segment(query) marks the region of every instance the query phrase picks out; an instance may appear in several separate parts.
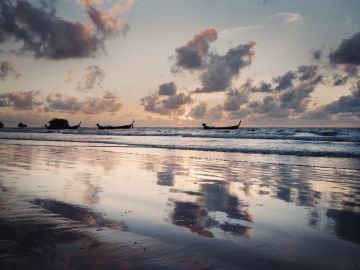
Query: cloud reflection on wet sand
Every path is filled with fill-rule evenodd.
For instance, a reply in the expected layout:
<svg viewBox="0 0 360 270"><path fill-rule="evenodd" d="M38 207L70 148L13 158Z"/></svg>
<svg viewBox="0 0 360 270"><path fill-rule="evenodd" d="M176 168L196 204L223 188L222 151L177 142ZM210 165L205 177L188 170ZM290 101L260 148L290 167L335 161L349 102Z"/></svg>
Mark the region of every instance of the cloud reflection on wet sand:
<svg viewBox="0 0 360 270"><path fill-rule="evenodd" d="M262 268L273 269L336 269L345 260L348 267L359 265L360 261L356 255L360 251L358 230L359 224L359 175L357 170L281 164L242 162L231 159L192 158L188 152L179 153L175 156L165 150L162 155L149 154L148 149L141 153L132 153L130 148L118 153L110 148L96 148L41 146L17 146L1 144L0 149L1 227L0 250L4 251L0 262L17 266L41 262L41 269L46 269L54 263L61 269L66 265L74 267L97 267L101 269L160 269L172 265L172 269L236 269L240 265L250 269ZM346 253L333 253L340 249L347 249ZM319 258L328 257L325 262Z"/></svg>

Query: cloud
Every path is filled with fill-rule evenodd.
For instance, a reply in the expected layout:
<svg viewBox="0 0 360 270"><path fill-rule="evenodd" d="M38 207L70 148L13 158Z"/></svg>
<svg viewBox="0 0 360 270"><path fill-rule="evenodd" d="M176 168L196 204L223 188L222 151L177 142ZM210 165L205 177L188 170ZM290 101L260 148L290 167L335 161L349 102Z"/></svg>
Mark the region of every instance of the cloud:
<svg viewBox="0 0 360 270"><path fill-rule="evenodd" d="M355 34L351 37L347 39L343 39L341 43L338 48L331 52L329 55L330 62L334 64L341 64L360 65L360 32Z"/></svg>
<svg viewBox="0 0 360 270"><path fill-rule="evenodd" d="M224 91L231 85L232 79L233 77L238 75L241 69L251 64L254 54L253 47L257 44L254 42L250 42L244 45L240 45L234 48L229 49L225 55L212 54L210 57L210 61L205 70L200 76L202 87L195 90L194 93L206 93Z"/></svg>
<svg viewBox="0 0 360 270"><path fill-rule="evenodd" d="M188 116L194 119L203 119L205 117L207 110L207 103L205 102L201 102L197 104L197 105L190 109L190 113L189 111Z"/></svg>
<svg viewBox="0 0 360 270"><path fill-rule="evenodd" d="M12 76L16 79L18 79L21 74L15 67L15 63L12 61L5 60L0 62L0 78L3 82L7 76Z"/></svg>
<svg viewBox="0 0 360 270"><path fill-rule="evenodd" d="M119 111L122 107L122 105L114 94L110 92L106 92L102 97L89 98L89 99L82 103L82 112L88 114L95 114L107 112L108 113L113 113Z"/></svg>
<svg viewBox="0 0 360 270"><path fill-rule="evenodd" d="M318 61L320 61L322 57L323 53L322 50L316 50L312 52L312 59Z"/></svg>
<svg viewBox="0 0 360 270"><path fill-rule="evenodd" d="M293 81L296 77L296 74L292 71L288 71L288 72L281 76L275 77L272 81L278 85L275 88L276 91L280 91L284 90L293 86Z"/></svg>
<svg viewBox="0 0 360 270"><path fill-rule="evenodd" d="M235 118L244 117L251 115L252 120L261 119L289 118L290 119L299 118L307 111L311 98L311 93L315 90L316 86L323 82L323 76L320 72L320 67L311 65L307 66L298 66L297 71L289 71L281 76L274 77L272 80L276 85L272 87L272 84L262 81L257 85L253 86L253 81L248 79L246 83L242 85L239 89L228 91L224 105L224 110L230 118ZM257 92L271 94L266 96L260 101L257 100L253 101L250 100L250 93Z"/></svg>
<svg viewBox="0 0 360 270"><path fill-rule="evenodd" d="M110 92L106 92L102 97L96 97L88 98L84 100L80 100L76 97L72 97L63 95L59 93L53 94L48 95L46 99L46 104L45 111L50 112L65 112L80 113L89 114L112 113L116 112L121 109L122 105L114 94Z"/></svg>
<svg viewBox="0 0 360 270"><path fill-rule="evenodd" d="M318 73L319 69L319 67L315 65L301 65L303 66L299 66L297 71L299 80L301 81L310 80L314 78Z"/></svg>
<svg viewBox="0 0 360 270"><path fill-rule="evenodd" d="M158 91L154 94L145 97L141 99L141 105L143 105L145 110L146 111L154 113L157 113L161 115L169 115L176 116L181 115L185 113L183 106L192 102L191 96L184 93L180 93L176 94L176 85L172 82L168 83L162 84L159 87Z"/></svg>
<svg viewBox="0 0 360 270"><path fill-rule="evenodd" d="M205 117L208 119L213 120L219 120L223 118L224 114L223 112L224 110L223 106L219 105L216 105L208 110Z"/></svg>
<svg viewBox="0 0 360 270"><path fill-rule="evenodd" d="M145 110L146 111L154 113L157 113L161 115L181 115L185 112L181 106L188 104L192 102L192 100L190 96L183 93L180 93L173 96L170 96L164 99L157 94L150 95L141 99L141 105L143 105Z"/></svg>
<svg viewBox="0 0 360 270"><path fill-rule="evenodd" d="M356 66L354 65L343 65L343 70L345 73L345 75L340 75L342 74L335 73L332 78L333 80L333 85L336 86L344 85L351 79L358 79L359 77L358 71Z"/></svg>
<svg viewBox="0 0 360 270"><path fill-rule="evenodd" d="M0 107L13 107L11 108L22 110L27 109L31 109L34 107L43 104L35 99L39 95L39 91L35 91L31 90L33 91L27 91L23 92L17 91L13 91L9 93L3 94L0 95Z"/></svg>
<svg viewBox="0 0 360 270"><path fill-rule="evenodd" d="M346 96L342 96L337 100L325 106L324 111L330 114L347 113L347 112L360 113L360 82L358 82L358 83L353 90L351 94Z"/></svg>
<svg viewBox="0 0 360 270"><path fill-rule="evenodd" d="M251 92L259 92L266 93L273 92L274 90L271 83L266 83L268 82L261 81L258 86L252 86L250 89Z"/></svg>
<svg viewBox="0 0 360 270"><path fill-rule="evenodd" d="M329 103L329 104L322 106L304 114L303 118L308 119L329 119L333 116L338 119L342 119L347 123L355 119L357 122L360 118L360 81L350 90L352 90L350 95L342 96L339 99Z"/></svg>
<svg viewBox="0 0 360 270"><path fill-rule="evenodd" d="M121 17L121 13L122 9L115 6L107 10L95 7L91 0L86 7L86 11L92 23L91 25L83 23L79 21L66 20L57 16L56 11L53 5L53 1L42 1L43 4L38 7L28 2L21 0L14 2L7 0L0 1L0 43L13 41L21 43L22 47L17 51L18 53L31 52L35 58L60 59L94 57L99 50L104 50L105 46L104 43L106 39L127 31L128 27ZM133 1L126 1L125 5Z"/></svg>
<svg viewBox="0 0 360 270"><path fill-rule="evenodd" d="M292 89L290 89L282 93L281 94L279 98L280 104L280 108L283 109L287 109L292 110L292 111L297 113L301 113L305 111L310 100L309 97L310 93L314 91L314 85L310 83L303 83Z"/></svg>
<svg viewBox="0 0 360 270"><path fill-rule="evenodd" d="M45 111L50 112L59 111L63 111L63 112L67 111L74 112L79 112L81 109L81 104L77 97L71 97L65 96L59 93L55 93L55 94L48 95L46 99L47 105L45 108Z"/></svg>
<svg viewBox="0 0 360 270"><path fill-rule="evenodd" d="M96 2L92 1L82 1L86 9L88 15L98 31L105 37L119 34L121 32L126 33L129 28L127 24L120 15L130 9L133 5L134 1L132 0L128 0L123 3L119 3L114 5L108 10L100 9L95 7Z"/></svg>
<svg viewBox="0 0 360 270"><path fill-rule="evenodd" d="M217 32L214 28L210 28L201 31L197 34L189 41L187 42L185 46L180 47L175 50L176 54L175 55L175 64L173 68L173 72L177 72L179 68L192 70L201 68L203 66L209 50L209 44L213 42L217 39Z"/></svg>
<svg viewBox="0 0 360 270"><path fill-rule="evenodd" d="M249 102L249 95L251 87L252 82L251 80L247 80L239 89L231 89L226 93L226 97L223 108L224 108L224 111L237 111L239 110L241 105L246 104Z"/></svg>
<svg viewBox="0 0 360 270"><path fill-rule="evenodd" d="M159 95L162 95L171 96L175 95L177 90L176 85L172 82L168 82L170 83L165 83L160 85L159 88L159 92L158 90Z"/></svg>
<svg viewBox="0 0 360 270"><path fill-rule="evenodd" d="M301 22L304 20L304 16L300 14L294 13L284 12L280 12L270 16L274 18L279 18L286 24L292 23Z"/></svg>
<svg viewBox="0 0 360 270"><path fill-rule="evenodd" d="M265 96L262 101L263 102L257 102L259 101L252 102L249 104L249 108L252 109L252 112L258 114L267 114L273 112L277 108L275 100L273 96Z"/></svg>
<svg viewBox="0 0 360 270"><path fill-rule="evenodd" d="M219 34L219 38L228 38L234 36L238 36L246 32L254 31L255 30L259 30L265 28L265 26L263 25L251 25L247 26L243 26L231 28L223 29Z"/></svg>
<svg viewBox="0 0 360 270"><path fill-rule="evenodd" d="M100 87L105 76L105 73L99 66L95 65L90 65L85 68L85 72L83 76L81 81L77 83L77 90L82 91L87 91L92 90L96 87Z"/></svg>

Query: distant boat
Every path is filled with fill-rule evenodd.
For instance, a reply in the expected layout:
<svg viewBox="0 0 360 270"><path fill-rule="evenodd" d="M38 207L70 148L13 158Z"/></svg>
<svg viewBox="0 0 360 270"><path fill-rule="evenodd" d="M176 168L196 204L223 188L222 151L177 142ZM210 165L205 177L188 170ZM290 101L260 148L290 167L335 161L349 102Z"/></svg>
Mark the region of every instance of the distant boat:
<svg viewBox="0 0 360 270"><path fill-rule="evenodd" d="M208 126L204 123L202 124L203 128L207 130L208 129L223 129L227 130L238 129L241 123L241 119L238 124L239 125L230 126L222 127Z"/></svg>
<svg viewBox="0 0 360 270"><path fill-rule="evenodd" d="M68 120L59 118L54 118L48 122L50 124L44 126L48 129L78 129L80 127L81 123L81 122L77 125L71 126L68 124Z"/></svg>
<svg viewBox="0 0 360 270"><path fill-rule="evenodd" d="M27 125L22 123L21 121L18 125L18 128L27 128Z"/></svg>
<svg viewBox="0 0 360 270"><path fill-rule="evenodd" d="M4 125L0 120L0 128L3 128L4 126Z"/></svg>
<svg viewBox="0 0 360 270"><path fill-rule="evenodd" d="M128 129L133 128L134 123L135 121L132 122L132 123L128 125L116 126L102 126L98 124L97 125L98 129L102 130L105 129Z"/></svg>

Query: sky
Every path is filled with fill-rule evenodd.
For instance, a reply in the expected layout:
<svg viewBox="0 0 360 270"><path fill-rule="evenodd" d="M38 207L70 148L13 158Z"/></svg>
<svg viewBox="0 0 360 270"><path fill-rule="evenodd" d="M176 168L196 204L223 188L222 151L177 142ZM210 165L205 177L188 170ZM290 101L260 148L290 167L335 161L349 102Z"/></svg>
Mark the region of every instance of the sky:
<svg viewBox="0 0 360 270"><path fill-rule="evenodd" d="M244 126L265 127L278 126L311 127L315 126L336 127L360 127L360 19L358 15L360 2L356 0L305 0L301 1L281 0L131 0L120 1L112 0L5 0L0 2L0 121L7 126L16 126L20 121L32 126L42 126L53 117L66 118L72 125L82 121L84 126L93 126L97 123L106 124L126 124L135 120L137 126L197 127L202 123L234 125L240 118Z"/></svg>

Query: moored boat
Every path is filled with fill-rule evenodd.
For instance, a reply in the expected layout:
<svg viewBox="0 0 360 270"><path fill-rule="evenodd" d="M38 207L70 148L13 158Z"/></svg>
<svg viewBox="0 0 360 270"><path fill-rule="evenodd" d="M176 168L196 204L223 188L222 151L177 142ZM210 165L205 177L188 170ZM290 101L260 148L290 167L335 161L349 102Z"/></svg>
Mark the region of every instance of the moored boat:
<svg viewBox="0 0 360 270"><path fill-rule="evenodd" d="M48 129L78 129L80 127L81 123L81 122L77 125L71 126L69 125L68 120L59 118L54 118L48 122L50 124L44 126Z"/></svg>
<svg viewBox="0 0 360 270"><path fill-rule="evenodd" d="M134 123L135 121L132 122L132 123L128 125L116 126L102 126L99 124L97 124L98 129L102 129L100 130L107 129L128 129L133 128Z"/></svg>
<svg viewBox="0 0 360 270"><path fill-rule="evenodd" d="M229 126L219 127L213 126L209 126L204 123L202 125L204 129L223 129L227 130L238 129L241 123L241 119L238 124L239 125Z"/></svg>

